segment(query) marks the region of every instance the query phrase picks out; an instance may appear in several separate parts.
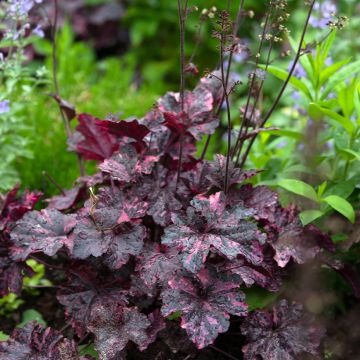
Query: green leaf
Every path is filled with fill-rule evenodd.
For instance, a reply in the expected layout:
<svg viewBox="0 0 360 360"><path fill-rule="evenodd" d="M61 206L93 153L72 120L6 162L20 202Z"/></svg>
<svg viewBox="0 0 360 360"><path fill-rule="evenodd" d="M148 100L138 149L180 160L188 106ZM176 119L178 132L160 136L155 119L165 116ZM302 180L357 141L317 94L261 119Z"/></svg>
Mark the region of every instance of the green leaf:
<svg viewBox="0 0 360 360"><path fill-rule="evenodd" d="M310 116L313 120L318 121L322 119L324 115L323 116L323 112L319 109L319 106L314 103L310 103L308 107L308 112Z"/></svg>
<svg viewBox="0 0 360 360"><path fill-rule="evenodd" d="M348 58L342 61L338 62L337 62L331 65L326 68L321 72L320 77L319 83L320 87L334 74L342 67L350 62L351 58Z"/></svg>
<svg viewBox="0 0 360 360"><path fill-rule="evenodd" d="M246 301L249 307L249 311L252 311L256 309L260 309L265 307L274 302L279 295L281 293L272 293L264 289L260 288L256 286L252 286L251 288L247 288L242 290L245 292L246 297Z"/></svg>
<svg viewBox="0 0 360 360"><path fill-rule="evenodd" d="M313 112L320 113L320 112L336 122L337 123L341 125L351 136L355 130L355 126L351 120L339 114L332 110L324 108L319 106L315 103L310 103L309 105L309 109L311 108L312 113Z"/></svg>
<svg viewBox="0 0 360 360"><path fill-rule="evenodd" d="M332 30L325 41L321 46L318 52L317 53L318 58L319 56L319 61L321 66L324 64L327 58L332 45L334 41L336 35L336 31L334 30Z"/></svg>
<svg viewBox="0 0 360 360"><path fill-rule="evenodd" d="M27 309L29 310L25 310L22 315L22 321L18 324L17 325L18 328L22 328L23 327L27 324L32 321L36 321L40 324L44 325L45 326L47 325L44 319L43 318L41 313L34 309Z"/></svg>
<svg viewBox="0 0 360 360"><path fill-rule="evenodd" d="M327 181L325 181L320 185L319 185L317 194L319 198L322 196L327 186Z"/></svg>
<svg viewBox="0 0 360 360"><path fill-rule="evenodd" d="M357 121L358 125L360 125L360 82L358 82L355 88L354 95L354 106L356 110L358 120L357 118Z"/></svg>
<svg viewBox="0 0 360 360"><path fill-rule="evenodd" d="M349 197L353 192L356 186L360 181L360 176L358 175L355 176L348 180L333 184L327 188L324 194L324 197L332 195L336 195L345 199Z"/></svg>
<svg viewBox="0 0 360 360"><path fill-rule="evenodd" d="M342 148L342 149L337 150L344 155L345 155L346 159L350 160L354 160L355 159L359 161L360 161L360 153L355 151L351 149Z"/></svg>
<svg viewBox="0 0 360 360"><path fill-rule="evenodd" d="M299 216L301 221L304 226L312 222L318 218L324 215L324 212L323 212L319 210L309 209L311 210L306 210L300 213Z"/></svg>
<svg viewBox="0 0 360 360"><path fill-rule="evenodd" d="M293 179L280 179L282 180L278 181L277 185L291 192L296 194L307 198L312 200L316 202L318 202L318 198L316 193L314 189L308 184L302 181Z"/></svg>
<svg viewBox="0 0 360 360"><path fill-rule="evenodd" d="M10 336L1 331L0 332L0 342L2 341L6 341L8 340Z"/></svg>
<svg viewBox="0 0 360 360"><path fill-rule="evenodd" d="M95 347L93 343L88 343L90 344L79 345L79 354L80 356L84 356L89 355L97 359L99 358L99 354L98 353L95 349Z"/></svg>
<svg viewBox="0 0 360 360"><path fill-rule="evenodd" d="M330 195L325 198L321 199L325 202L348 219L350 222L354 223L355 221L355 213L353 208L351 204L346 200L345 199L335 195Z"/></svg>
<svg viewBox="0 0 360 360"><path fill-rule="evenodd" d="M312 100L312 96L310 91L306 85L301 81L292 75L288 83L290 84L295 88L303 93L308 99ZM267 71L272 74L279 79L285 81L288 77L288 72L277 67L273 66L268 66ZM264 70L266 69L266 65L259 65L260 68Z"/></svg>
<svg viewBox="0 0 360 360"><path fill-rule="evenodd" d="M180 318L181 314L181 311L177 311L167 317L168 320L175 320L179 318Z"/></svg>
<svg viewBox="0 0 360 360"><path fill-rule="evenodd" d="M321 99L325 99L328 95L337 85L342 83L345 80L353 76L360 71L360 60L353 62L346 66L345 66L339 71L332 76L328 82L324 90L321 95Z"/></svg>

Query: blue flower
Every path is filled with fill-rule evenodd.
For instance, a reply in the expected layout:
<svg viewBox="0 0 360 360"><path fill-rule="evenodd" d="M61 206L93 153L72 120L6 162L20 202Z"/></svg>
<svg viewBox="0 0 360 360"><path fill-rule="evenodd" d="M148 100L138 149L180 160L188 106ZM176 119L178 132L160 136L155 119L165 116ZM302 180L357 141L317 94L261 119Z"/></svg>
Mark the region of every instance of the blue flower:
<svg viewBox="0 0 360 360"><path fill-rule="evenodd" d="M32 31L33 34L41 38L42 38L46 35L45 34L42 28L41 29L41 25L37 25Z"/></svg>
<svg viewBox="0 0 360 360"><path fill-rule="evenodd" d="M331 1L330 0L326 0L321 4L317 1L314 6L314 11L312 15L309 20L309 24L313 27L315 28L319 28L323 29L326 28L329 22L332 18L335 13L336 13L337 9L336 5Z"/></svg>
<svg viewBox="0 0 360 360"><path fill-rule="evenodd" d="M2 114L6 113L10 111L10 107L9 105L10 101L8 100L2 100L4 101L0 101L0 114Z"/></svg>

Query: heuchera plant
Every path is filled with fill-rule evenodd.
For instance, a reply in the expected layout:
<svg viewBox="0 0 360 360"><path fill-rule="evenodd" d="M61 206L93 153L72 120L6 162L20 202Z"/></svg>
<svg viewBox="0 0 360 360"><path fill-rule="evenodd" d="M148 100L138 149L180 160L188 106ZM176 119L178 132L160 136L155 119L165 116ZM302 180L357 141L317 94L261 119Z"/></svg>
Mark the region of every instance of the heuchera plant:
<svg viewBox="0 0 360 360"><path fill-rule="evenodd" d="M49 200L48 208L40 211L30 211L40 195L25 193L21 199L15 199L16 188L3 202L1 217L1 293L19 290L25 260L31 257L54 265L55 271L61 271L65 276L57 276L54 281L59 288L57 296L77 339L91 335L101 359L123 359L131 341L143 353L156 342L170 343L169 337L175 337L174 326L185 330L187 337L199 350L211 345L220 334L228 331L232 317L243 319L241 328L248 341L243 349L245 359L295 359L304 352L321 358L320 343L323 332L302 310L300 305L281 301L272 312L262 310L249 313L244 288L256 285L273 292L279 291L289 261L301 264L324 252L324 247L331 251L331 243L328 237L313 226L302 227L295 207L283 208L279 203L277 194L264 186L255 187L244 182L257 171L244 171L230 163L227 193L224 188L225 157L217 154L213 161L195 159L196 140L205 134L212 134L219 123L213 110L221 102L222 88L215 78L203 78L194 90L184 93L184 110L181 110L179 93L167 93L143 118L118 121L97 119L88 114L79 115L79 126L70 141L70 147L85 158L99 161L99 173L79 179L75 187ZM16 330L8 341L0 343L0 358L15 359L27 358L65 359L64 354L78 355L75 342L52 329L32 324L21 330ZM181 162L178 153L181 146Z"/></svg>

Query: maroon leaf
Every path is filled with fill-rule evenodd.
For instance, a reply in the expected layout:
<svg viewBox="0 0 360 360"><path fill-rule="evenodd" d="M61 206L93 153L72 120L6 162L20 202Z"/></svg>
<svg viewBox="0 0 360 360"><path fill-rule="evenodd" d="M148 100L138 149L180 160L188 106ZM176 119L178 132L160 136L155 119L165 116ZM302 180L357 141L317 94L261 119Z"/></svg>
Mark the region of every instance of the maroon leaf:
<svg viewBox="0 0 360 360"><path fill-rule="evenodd" d="M68 237L68 235L75 225L76 221L74 215L65 215L54 209L45 209L40 212L34 211L25 214L23 218L17 222L17 223L11 234L11 239L15 246L12 250L12 257L16 260L25 260L31 253L42 252L47 255L52 256L64 246L71 250L72 246L72 242Z"/></svg>
<svg viewBox="0 0 360 360"><path fill-rule="evenodd" d="M136 140L141 141L149 133L149 129L145 126L143 124L139 124L138 120L133 120L129 121L125 120L120 121L106 120L100 121L100 119L97 123L98 127L106 129L110 133L120 137L127 136L125 137L130 137Z"/></svg>
<svg viewBox="0 0 360 360"><path fill-rule="evenodd" d="M236 206L226 209L225 198L223 193L219 192L209 198L199 197L194 198L191 202L192 206L187 209L186 215L175 214L172 218L174 225L171 225L165 229L165 233L162 239L162 243L167 245L176 246L181 252L180 256L185 269L192 272L198 272L205 261L210 250L214 249L219 253L229 259L233 259L238 255L242 255L253 264L260 264L263 258L261 245L265 240L265 235L260 233L255 223L251 222L251 218L253 211L240 206Z"/></svg>
<svg viewBox="0 0 360 360"><path fill-rule="evenodd" d="M185 329L191 340L201 349L213 343L219 333L227 332L229 325L229 314L243 316L247 314L247 305L243 302L244 298L244 294L237 290L240 285L230 279L222 278L213 271L215 270L203 269L196 275L187 277L181 276L175 278L169 282L170 288L162 292L162 297L163 305L161 311L164 316L168 316L175 312L181 311L181 327Z"/></svg>
<svg viewBox="0 0 360 360"><path fill-rule="evenodd" d="M81 114L78 116L79 124L76 129L77 131L74 138L70 140L71 144L70 148L76 151L88 160L97 160L102 161L108 158L118 149L119 145L115 136L111 134L106 130L96 125L99 120L88 114Z"/></svg>
<svg viewBox="0 0 360 360"><path fill-rule="evenodd" d="M9 192L7 194L3 199L0 196L0 230L5 230L6 232L11 229L14 224L17 220L21 219L23 215L27 212L32 210L43 194L39 192L30 192L26 189L21 196L17 196L19 189L19 185L17 185Z"/></svg>
<svg viewBox="0 0 360 360"><path fill-rule="evenodd" d="M28 360L33 359L39 360L80 359L76 343L72 340L66 339L59 331L49 328L44 328L39 324L34 321L29 323L22 328L14 330L9 340L0 343L0 359L7 360Z"/></svg>
<svg viewBox="0 0 360 360"><path fill-rule="evenodd" d="M256 360L260 358L263 360L294 360L299 359L301 355L310 354L320 359L320 345L324 332L318 325L314 324L312 316L304 313L300 304L290 304L285 300L281 300L274 308L272 312L261 310L255 312L246 318L244 323L241 328L242 332L247 338L248 343L243 347L244 357L247 360Z"/></svg>
<svg viewBox="0 0 360 360"><path fill-rule="evenodd" d="M20 294L22 286L22 280L24 275L31 276L33 270L24 263L15 263L11 257L11 252L10 250L12 245L9 234L11 230L14 226L16 221L20 219L26 212L31 211L39 199L41 195L40 193L32 193L25 191L21 196L17 196L19 187L18 185L13 189L4 196L5 197L0 196L0 296L4 296L10 293Z"/></svg>
<svg viewBox="0 0 360 360"><path fill-rule="evenodd" d="M99 353L100 359L114 360L118 359L118 355L125 347L130 340L135 343L142 349L146 348L148 340L147 328L149 328L151 324L145 315L141 313L135 308L128 308L114 302L106 301L104 298L103 301L99 301L94 304L91 311L89 324L86 328L95 335L95 348Z"/></svg>

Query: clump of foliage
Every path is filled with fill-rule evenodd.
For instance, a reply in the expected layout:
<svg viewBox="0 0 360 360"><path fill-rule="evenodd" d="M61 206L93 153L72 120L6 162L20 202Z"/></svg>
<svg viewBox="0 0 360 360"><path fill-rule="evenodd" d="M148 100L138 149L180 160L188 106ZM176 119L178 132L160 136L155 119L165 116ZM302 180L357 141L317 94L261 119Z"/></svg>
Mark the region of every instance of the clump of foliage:
<svg viewBox="0 0 360 360"><path fill-rule="evenodd" d="M46 357L53 359L81 357L91 359L80 347L89 340L94 343L100 359L148 358L177 353L182 358L213 351L235 358L213 344L221 337L232 336L230 328L237 323L244 359L295 359L302 355L323 358L322 347L323 330L299 303L281 300L270 310L249 311L247 290L259 287L270 293L281 295L282 285L292 266L315 260L337 270L351 280L345 266L331 257L334 245L328 235L312 225L303 226L296 206L282 207L277 194L265 186L252 186L248 181L257 174L258 170L245 170L244 166L256 137L259 133L277 129L265 127L292 77L303 50L302 45L314 2L310 1L308 15L294 62L273 104L266 114L256 111L266 74L260 68L261 49L268 43L267 62L263 70L268 71L272 49L286 31L285 0L271 0L258 51L255 55L255 70L249 74L249 91L246 105L242 112L240 129L233 139L229 97L239 83L230 81L231 57L242 47L236 35L243 10L241 0L237 22L231 23L228 11L221 11L218 15L214 37L219 43L221 64L218 70L207 74L192 91L185 89L185 74L189 68L185 62L184 43L186 18L191 10L179 0L181 84L179 93L170 92L161 97L144 117L119 120L115 115L102 120L86 113L79 114L77 128L68 133L68 147L77 153L79 159L98 162L98 172L90 176L80 176L75 186L48 200L48 207L40 211L31 210L39 196L25 193L25 199L15 200L16 189L5 199L2 213L6 226L1 240L4 268L1 287L6 295L10 290L8 269L12 266L19 268L16 285L25 270L25 262L30 258L44 264L67 321L62 332L31 322L20 330L16 329L8 340L0 343L0 356L7 358ZM212 136L218 128L223 104L227 123L227 156L218 154L211 160L205 160L205 153ZM8 225L7 221L12 202L26 208ZM62 112L70 112L69 121L76 116L76 112L56 94ZM196 158L197 142L208 135L202 155ZM229 63L225 69L224 60L227 55Z"/></svg>
<svg viewBox="0 0 360 360"><path fill-rule="evenodd" d="M87 114L81 114L72 144L74 149L85 158L99 160L100 173L79 179L79 186L51 199L46 210L26 212L11 231L11 244L8 248L15 265L20 266L30 256L41 260L45 254L66 276L59 289L57 296L76 335L80 338L91 333L101 359L118 359L130 341L136 343L140 351L146 351L150 344L164 341L158 335L177 324L179 318L188 338L200 349L212 344L219 335L228 331L231 317L248 317L248 307L245 294L240 288L256 285L272 291L278 291L290 259L301 264L322 253L328 239L312 226L302 227L295 207L284 208L279 205L277 194L262 186L241 185L248 178L254 175L257 171L244 171L231 164L228 179L228 188L225 193L224 173L226 165L226 157L217 155L214 161L198 161L193 158L197 137L214 132L218 123L212 112L222 97L222 89L216 79L204 78L195 89L184 93L183 111L179 93L169 93L160 99L152 110L139 120L99 120ZM268 359L276 359L278 351L291 355L309 351L318 355L319 342L310 336L299 339L290 337L293 330L286 326L298 326L300 308L294 304L294 319L281 325L286 344L270 353ZM14 355L18 347L26 347L38 354L45 350L34 348L33 336L51 337L52 331L29 326L29 334L24 342L19 341L18 330L9 341L1 344L2 354ZM252 341L244 348L248 359L259 351L249 324L247 333ZM179 148L182 143L183 149L179 175ZM57 356L58 346L54 346L52 356ZM304 340L310 341L308 347L304 346ZM274 341L269 334L269 345Z"/></svg>
<svg viewBox="0 0 360 360"><path fill-rule="evenodd" d="M30 25L28 18L30 9L35 5L35 1L14 1L10 0L1 2L0 7L0 94L0 135L2 139L0 149L0 156L2 160L0 166L0 174L1 178L0 191L5 191L11 189L19 180L19 175L16 169L15 162L20 158L31 158L30 141L25 135L29 128L24 120L22 113L28 105L28 101L31 93L34 88L44 83L44 79L46 72L44 68L32 69L21 66L26 59L25 48L33 43L36 37L43 36L41 28ZM20 96L24 101L20 103L16 101Z"/></svg>

